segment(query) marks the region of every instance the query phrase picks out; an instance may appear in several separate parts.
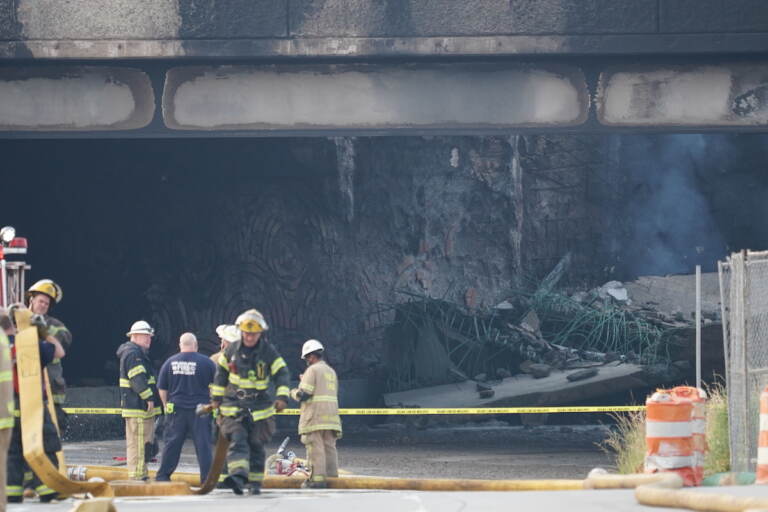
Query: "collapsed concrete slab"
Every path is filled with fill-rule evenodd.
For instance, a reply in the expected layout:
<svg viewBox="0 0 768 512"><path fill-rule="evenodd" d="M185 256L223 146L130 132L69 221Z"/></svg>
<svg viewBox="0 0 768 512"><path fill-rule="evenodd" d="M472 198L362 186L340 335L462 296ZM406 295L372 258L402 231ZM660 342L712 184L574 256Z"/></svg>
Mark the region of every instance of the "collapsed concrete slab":
<svg viewBox="0 0 768 512"><path fill-rule="evenodd" d="M577 68L563 67L485 64L421 64L392 66L375 65L178 67L168 70L163 98L163 115L168 128L187 130L243 130L250 129L297 130L421 128L548 126L568 126L580 124L586 119L589 103L589 96L583 75Z"/></svg>
<svg viewBox="0 0 768 512"><path fill-rule="evenodd" d="M650 276L641 276L635 281L623 283L634 306L645 307L675 315L679 314L688 321L693 321L695 317L696 290L695 275ZM701 273L701 302L702 312L706 317L720 317L720 295L718 273Z"/></svg>
<svg viewBox="0 0 768 512"><path fill-rule="evenodd" d="M559 406L591 399L599 396L613 394L635 388L646 387L650 384L647 373L640 364L612 364L601 366L596 376L574 382L569 381L567 377L575 371L557 371L544 378L535 378L531 375L521 374L506 378L491 387L495 393L491 398L480 398L474 381L434 386L394 393L384 394L385 406L392 407L450 408L508 406Z"/></svg>
<svg viewBox="0 0 768 512"><path fill-rule="evenodd" d="M150 123L154 114L154 94L148 75L141 71L128 68L80 66L76 67L37 68L0 68L0 130L58 131L77 130L128 130L144 127Z"/></svg>

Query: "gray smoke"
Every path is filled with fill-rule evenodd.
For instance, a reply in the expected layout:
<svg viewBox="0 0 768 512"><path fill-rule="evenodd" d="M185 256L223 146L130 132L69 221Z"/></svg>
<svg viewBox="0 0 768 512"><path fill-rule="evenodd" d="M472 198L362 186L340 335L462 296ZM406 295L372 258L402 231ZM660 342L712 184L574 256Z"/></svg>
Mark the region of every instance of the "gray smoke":
<svg viewBox="0 0 768 512"><path fill-rule="evenodd" d="M621 168L627 175L624 215L627 232L627 246L621 251L624 255L624 268L633 275L691 273L698 263L707 271L714 270L717 261L727 253L726 243L713 214L711 203L704 193L707 177L715 174L728 160L732 150L727 137L718 135L681 134L677 135L623 137L620 160Z"/></svg>

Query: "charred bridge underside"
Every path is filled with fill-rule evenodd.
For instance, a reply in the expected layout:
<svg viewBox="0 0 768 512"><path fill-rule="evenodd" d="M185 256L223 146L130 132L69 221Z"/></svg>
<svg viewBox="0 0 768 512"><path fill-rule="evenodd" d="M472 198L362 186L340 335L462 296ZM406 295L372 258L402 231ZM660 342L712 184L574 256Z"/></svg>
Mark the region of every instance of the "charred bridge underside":
<svg viewBox="0 0 768 512"><path fill-rule="evenodd" d="M2 211L31 242L32 278L53 277L63 285L66 297L57 312L75 332L76 342L66 369L72 382L114 378L113 352L130 322L145 317L158 326L159 335L152 355L158 359L175 350L176 337L186 329L199 333L207 352L215 347L213 328L251 306L262 308L273 327L272 336L297 371L300 344L312 336L331 344L334 362L344 377L375 375L383 362L385 329L394 320L393 306L414 295L442 298L470 311L491 307L548 273L568 250L573 253L573 265L562 285L574 287L647 274L690 272L697 262L707 270L730 249L768 244L768 228L752 220L766 216L764 198L768 180L753 164L766 160L764 135L662 135L610 136L534 135L503 137L429 137L336 139L36 140L0 142L6 167L4 187L17 192L4 197Z"/></svg>

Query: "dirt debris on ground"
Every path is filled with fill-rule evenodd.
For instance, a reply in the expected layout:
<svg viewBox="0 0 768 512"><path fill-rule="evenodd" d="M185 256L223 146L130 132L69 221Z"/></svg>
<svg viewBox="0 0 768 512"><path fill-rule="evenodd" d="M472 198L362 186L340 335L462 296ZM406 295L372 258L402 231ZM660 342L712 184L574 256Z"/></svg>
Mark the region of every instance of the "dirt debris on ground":
<svg viewBox="0 0 768 512"><path fill-rule="evenodd" d="M483 479L584 478L593 467L611 467L611 457L597 446L607 436L607 427L602 425L523 427L511 427L503 422L491 420L480 424L419 430L402 423L381 424L377 427L349 434L339 441L340 465L347 471L360 475L418 478L478 478ZM65 443L65 455L68 464L120 465L114 458L125 456L125 445L123 440ZM196 472L197 468L193 445L188 441L183 450L179 471ZM304 448L294 434L288 446L300 457L305 457ZM277 434L267 446L267 454L274 453L284 436ZM157 463L150 465L150 469L157 469Z"/></svg>

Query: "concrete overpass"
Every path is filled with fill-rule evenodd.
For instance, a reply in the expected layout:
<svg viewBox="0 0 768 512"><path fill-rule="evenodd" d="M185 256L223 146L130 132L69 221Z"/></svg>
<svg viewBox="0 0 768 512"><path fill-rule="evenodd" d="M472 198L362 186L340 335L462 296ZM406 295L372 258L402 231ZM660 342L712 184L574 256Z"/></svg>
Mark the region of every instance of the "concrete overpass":
<svg viewBox="0 0 768 512"><path fill-rule="evenodd" d="M100 136L143 137L312 135L413 133L417 134L574 131L765 131L768 121L768 8L762 0L231 0L226 3L194 0L0 0L0 137Z"/></svg>

